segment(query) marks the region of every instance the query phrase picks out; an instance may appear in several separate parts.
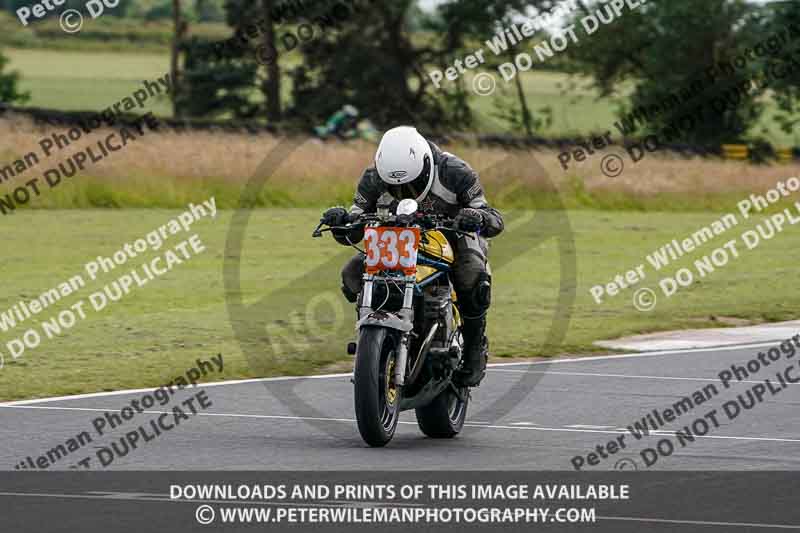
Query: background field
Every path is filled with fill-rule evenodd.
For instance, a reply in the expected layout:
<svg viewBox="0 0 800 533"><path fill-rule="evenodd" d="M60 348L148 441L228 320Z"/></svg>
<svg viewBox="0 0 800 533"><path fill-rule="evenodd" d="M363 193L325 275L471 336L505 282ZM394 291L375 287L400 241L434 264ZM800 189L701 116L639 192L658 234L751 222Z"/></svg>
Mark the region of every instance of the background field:
<svg viewBox="0 0 800 533"><path fill-rule="evenodd" d="M444 147L465 159L478 171L494 202L502 208L552 208L562 204L566 207L617 210L659 210L664 211L728 209L750 191L763 191L800 172L800 165L752 165L715 159L683 158L668 154L651 154L636 164L618 147L571 166L565 173L558 160L558 153L551 150L505 150L464 143ZM220 132L177 133L166 130L148 133L84 172L33 200L27 207L41 208L132 207L159 207L178 208L215 194L221 206L229 208L238 205L242 187L281 139L270 135L225 134ZM259 192L256 205L267 207L327 206L338 203L350 205L356 180L373 159L375 146L367 142L323 142L303 137L290 138L286 159L270 178L270 185ZM55 132L64 133L67 129L34 124L25 117L0 118L0 160L11 162L32 150L42 158L40 164L3 185L6 194L30 176L40 176L74 153L105 138L112 130L98 130L45 159L38 142ZM607 178L599 170L605 153L622 153L627 167L621 177ZM503 193L513 184L514 194Z"/></svg>
<svg viewBox="0 0 800 533"><path fill-rule="evenodd" d="M11 49L3 50L11 61L11 68L22 73L21 88L31 93L30 106L68 110L99 111L140 89L143 80L152 80L162 76L170 70L168 54L149 51L135 53L116 51L79 50L55 51L51 49ZM521 73L525 94L534 113L545 107L552 108L552 125L541 129L538 133L545 136L582 136L592 132L604 132L611 129L616 138L618 133L614 126L616 109L621 105L624 93L612 97L600 98L596 90L591 88L587 79L555 72L532 71ZM502 133L507 131L507 125L496 118L496 100L509 101L515 98L513 85L505 85L500 78L496 97L474 99L471 106L477 113L477 127L484 132ZM770 101L769 110L755 129L766 131L765 138L779 146L800 145L800 134L786 134L770 118L774 107ZM150 109L159 116L168 116L172 113L169 101L162 96ZM281 59L286 67L295 59L291 53ZM288 98L288 86L283 95Z"/></svg>

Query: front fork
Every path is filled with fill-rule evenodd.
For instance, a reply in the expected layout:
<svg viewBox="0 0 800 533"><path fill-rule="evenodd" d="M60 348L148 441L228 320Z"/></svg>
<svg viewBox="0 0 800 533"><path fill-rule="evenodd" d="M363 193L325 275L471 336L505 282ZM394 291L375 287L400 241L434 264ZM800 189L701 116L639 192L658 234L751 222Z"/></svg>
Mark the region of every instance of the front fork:
<svg viewBox="0 0 800 533"><path fill-rule="evenodd" d="M411 331L402 331L396 356L395 373L395 386L402 387L405 383L406 368L407 364L409 347L411 335ZM410 275L404 277L404 298L402 307L398 315L402 321L413 325L413 302L414 290L416 282L416 276ZM359 314L360 319L367 317L374 312L373 307L372 297L374 282L374 275L370 274L364 274L364 282L362 292L362 299Z"/></svg>

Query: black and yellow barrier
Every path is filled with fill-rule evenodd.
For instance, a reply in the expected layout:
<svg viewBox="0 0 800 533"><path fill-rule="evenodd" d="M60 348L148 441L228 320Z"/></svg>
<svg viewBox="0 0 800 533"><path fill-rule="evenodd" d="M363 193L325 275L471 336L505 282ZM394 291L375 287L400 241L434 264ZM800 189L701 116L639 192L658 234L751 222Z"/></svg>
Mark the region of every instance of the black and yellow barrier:
<svg viewBox="0 0 800 533"><path fill-rule="evenodd" d="M726 144L722 146L723 157L726 159L737 160L747 160L749 157L749 149L747 145L735 144Z"/></svg>
<svg viewBox="0 0 800 533"><path fill-rule="evenodd" d="M794 159L794 152L792 148L785 148L783 149L778 149L776 153L779 163L791 163Z"/></svg>

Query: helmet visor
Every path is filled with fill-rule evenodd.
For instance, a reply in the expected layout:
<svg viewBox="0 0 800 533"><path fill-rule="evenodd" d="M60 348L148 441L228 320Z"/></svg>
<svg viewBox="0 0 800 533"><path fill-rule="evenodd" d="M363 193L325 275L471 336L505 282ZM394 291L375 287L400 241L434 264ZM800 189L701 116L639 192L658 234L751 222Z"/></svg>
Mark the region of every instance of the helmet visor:
<svg viewBox="0 0 800 533"><path fill-rule="evenodd" d="M425 156L424 161L423 168L420 174L413 180L407 183L399 185L389 185L388 188L390 194L397 200L410 199L417 199L427 190L431 175L431 164L430 157Z"/></svg>

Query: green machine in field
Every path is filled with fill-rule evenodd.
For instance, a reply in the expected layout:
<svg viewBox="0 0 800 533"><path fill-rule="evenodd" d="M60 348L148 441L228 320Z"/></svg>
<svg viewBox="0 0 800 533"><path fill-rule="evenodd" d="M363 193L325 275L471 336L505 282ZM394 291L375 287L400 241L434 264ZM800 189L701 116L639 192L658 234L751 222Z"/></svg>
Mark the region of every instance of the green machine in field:
<svg viewBox="0 0 800 533"><path fill-rule="evenodd" d="M317 136L324 139L334 136L344 139L355 139L360 138L368 141L377 142L378 136L378 131L368 119L363 119L359 120L359 112L357 108L348 104L331 116L325 125L315 127L314 130Z"/></svg>

